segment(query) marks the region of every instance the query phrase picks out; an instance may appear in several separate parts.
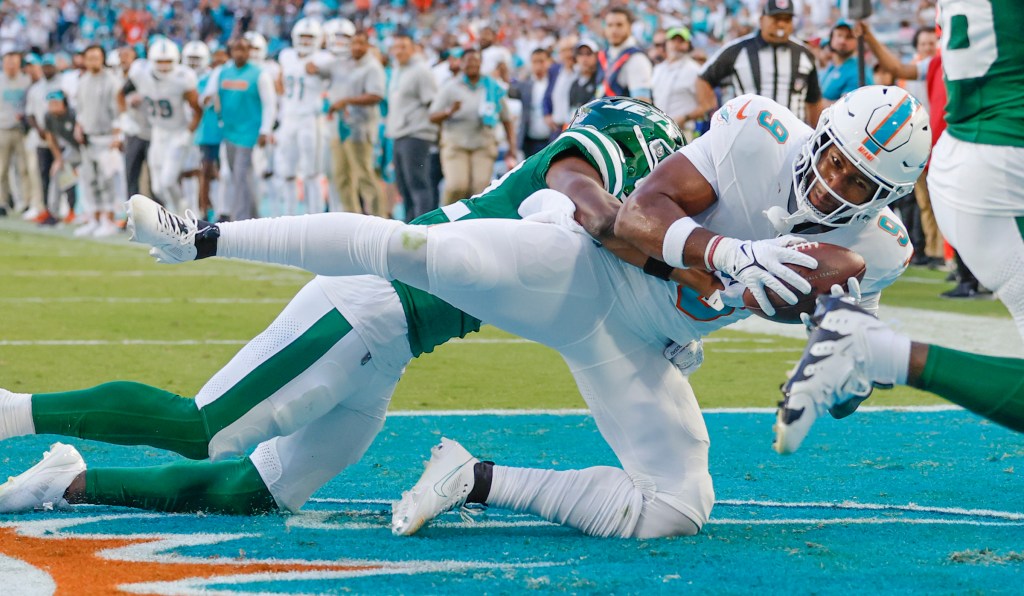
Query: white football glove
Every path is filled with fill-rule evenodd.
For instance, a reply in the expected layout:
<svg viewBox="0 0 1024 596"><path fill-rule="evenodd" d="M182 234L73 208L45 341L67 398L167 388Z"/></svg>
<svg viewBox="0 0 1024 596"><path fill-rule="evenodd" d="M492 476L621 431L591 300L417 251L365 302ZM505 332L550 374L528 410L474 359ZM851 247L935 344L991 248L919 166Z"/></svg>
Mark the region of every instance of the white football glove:
<svg viewBox="0 0 1024 596"><path fill-rule="evenodd" d="M673 341L668 345L664 351L665 358L671 361L680 371L684 375L689 376L698 370L702 364L704 359L702 339L692 340L685 345L681 345Z"/></svg>
<svg viewBox="0 0 1024 596"><path fill-rule="evenodd" d="M862 294L859 282L856 277L850 277L847 281L847 291L839 284L834 284L830 289L831 296L836 297L845 298L854 305L860 305L862 298ZM801 321L806 327L808 334L813 330L813 324L811 320L811 316L807 313L800 313L800 317Z"/></svg>
<svg viewBox="0 0 1024 596"><path fill-rule="evenodd" d="M711 268L729 276L750 290L762 310L770 317L776 313L766 293L766 288L770 288L789 304L797 304L797 295L782 283L785 282L804 294L811 292L811 284L785 264L794 264L813 269L817 267L817 260L787 246L803 242L800 238L788 235L773 239L753 241L745 241L733 238L721 238L712 256Z"/></svg>

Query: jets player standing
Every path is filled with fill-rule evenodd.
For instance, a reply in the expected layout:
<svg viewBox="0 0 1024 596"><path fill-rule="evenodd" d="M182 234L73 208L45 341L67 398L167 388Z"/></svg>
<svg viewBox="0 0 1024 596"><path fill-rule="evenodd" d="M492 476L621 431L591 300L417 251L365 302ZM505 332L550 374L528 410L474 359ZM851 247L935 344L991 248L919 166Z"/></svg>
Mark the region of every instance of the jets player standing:
<svg viewBox="0 0 1024 596"><path fill-rule="evenodd" d="M649 276L595 246L591 237L566 226L503 220L458 221L428 227L348 213L237 222L209 228L196 246L197 226L176 219L151 202L137 196L130 201L130 217L137 239L154 244L153 255L166 262L179 262L202 253L293 265L326 275L374 274L410 284L500 328L557 349L568 364L600 430L623 466L560 471L499 466L477 460L456 442L445 439L436 447L422 478L393 509L392 530L409 535L440 513L471 501L530 513L600 536L646 537L695 534L707 520L715 499L708 467L709 438L688 379L661 356L670 340L683 345L750 313L737 308L707 316L675 284ZM868 263L863 288L870 300L903 271L912 249L887 204L912 190L930 151L926 116L922 106L901 88L881 86L860 88L833 105L814 132L787 109L765 98L744 95L726 104L716 115L711 132L661 162L617 214L614 234L652 259L663 258L670 266L722 273L753 292L767 311L764 288L771 287L793 304L797 298L782 282L808 293L811 284L787 267L787 263L815 268L816 260L788 246L799 239L779 233L791 229L859 251Z"/></svg>
<svg viewBox="0 0 1024 596"><path fill-rule="evenodd" d="M301 290L271 326L242 350L201 389L194 400L139 383L117 382L77 391L28 395L0 391L0 439L27 433L49 433L127 444L144 444L174 451L195 461L141 469L88 469L73 447L58 444L39 465L0 488L0 512L9 512L60 500L140 507L165 511L213 511L246 515L271 510L297 510L316 489L361 457L381 427L391 393L409 359L431 351L440 344L478 329L481 322L421 290L372 276L342 278L317 277ZM549 188L572 194L578 204L577 217L594 237L603 238L610 230L620 197L630 193L655 163L673 152L683 142L678 128L661 111L630 99L601 99L586 107L572 127L536 156L518 166L481 195L424 215L417 223L431 224L479 218L519 218L523 201L538 192L556 203L565 198ZM709 283L709 277L684 272L680 278L691 283ZM208 229L198 236L204 247L212 243ZM697 357L700 351L693 346L683 354Z"/></svg>
<svg viewBox="0 0 1024 596"><path fill-rule="evenodd" d="M320 23L305 17L298 21L292 29L292 47L282 50L278 58L281 71L276 85L280 97L280 124L276 134L277 149L275 174L278 178L284 202L284 213L290 215L297 214L297 192L296 179L301 179L308 213L324 213L324 199L319 180L322 160L320 152L320 119L323 109L323 96L330 81L323 75L311 73L306 65L311 64L318 70L327 68L335 60L331 54L321 50L322 34Z"/></svg>
<svg viewBox="0 0 1024 596"><path fill-rule="evenodd" d="M181 182L181 175L187 166L189 152L193 150L193 134L203 114L198 102L196 74L190 68L179 64L179 50L176 44L167 38L159 38L148 47L146 60L137 60L129 70L128 81L118 95L118 106L123 115L126 110L125 96L136 90L143 96L143 112L153 127L147 160L151 167L154 192L180 213L197 208L195 196L186 197Z"/></svg>

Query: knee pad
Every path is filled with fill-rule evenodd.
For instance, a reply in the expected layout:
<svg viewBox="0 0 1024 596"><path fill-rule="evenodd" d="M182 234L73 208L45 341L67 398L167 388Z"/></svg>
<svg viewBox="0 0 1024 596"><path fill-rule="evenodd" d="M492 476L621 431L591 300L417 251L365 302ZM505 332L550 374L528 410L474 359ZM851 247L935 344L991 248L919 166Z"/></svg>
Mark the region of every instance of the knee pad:
<svg viewBox="0 0 1024 596"><path fill-rule="evenodd" d="M700 530L703 524L697 522L674 506L655 495L654 499L645 501L633 533L631 537L638 538L650 538L674 536L689 536L696 535Z"/></svg>

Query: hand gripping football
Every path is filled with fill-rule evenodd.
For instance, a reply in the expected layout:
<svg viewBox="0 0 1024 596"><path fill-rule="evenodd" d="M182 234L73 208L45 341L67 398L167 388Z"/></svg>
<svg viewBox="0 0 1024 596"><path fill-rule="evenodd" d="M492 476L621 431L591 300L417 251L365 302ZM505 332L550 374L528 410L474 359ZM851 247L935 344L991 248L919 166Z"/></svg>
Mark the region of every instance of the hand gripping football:
<svg viewBox="0 0 1024 596"><path fill-rule="evenodd" d="M838 284L848 291L847 284L848 278L855 277L861 282L866 271L866 263L858 253L838 245L815 242L807 242L790 247L816 258L819 266L814 270L796 265L786 265L810 283L812 288L810 294L803 294L794 290L798 298L797 304L791 305L782 300L774 291L767 289L767 294L776 310L775 316L767 316L759 306L749 290L744 290L743 297L745 308L766 319L783 323L800 323L800 313L813 313L816 299L819 295L828 295L833 285Z"/></svg>

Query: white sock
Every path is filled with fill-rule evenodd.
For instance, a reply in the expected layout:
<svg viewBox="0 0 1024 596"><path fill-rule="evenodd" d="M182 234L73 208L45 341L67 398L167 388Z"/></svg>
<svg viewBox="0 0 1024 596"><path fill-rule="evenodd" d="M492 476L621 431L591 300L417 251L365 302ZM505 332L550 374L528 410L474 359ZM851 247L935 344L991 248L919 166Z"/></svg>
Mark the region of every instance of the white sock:
<svg viewBox="0 0 1024 596"><path fill-rule="evenodd" d="M35 429L32 417L31 394L10 392L0 389L0 440L19 436L35 434Z"/></svg>
<svg viewBox="0 0 1024 596"><path fill-rule="evenodd" d="M576 470L559 471L543 469L519 468L495 465L493 469L491 489L487 501L490 506L534 514L550 521L576 528L587 534L604 537L627 537L632 535L637 524L644 504L643 495L623 469L602 466Z"/></svg>
<svg viewBox="0 0 1024 596"><path fill-rule="evenodd" d="M218 224L220 235L217 246L217 256L295 266L320 275L335 276L370 274L393 280L388 265L388 249L390 236L400 228L407 227L403 222L358 214L340 213L322 214L248 220Z"/></svg>
<svg viewBox="0 0 1024 596"><path fill-rule="evenodd" d="M911 343L909 338L892 330L884 325L869 330L865 335L867 341L868 375L877 383L889 385L896 384L905 385L908 377Z"/></svg>

